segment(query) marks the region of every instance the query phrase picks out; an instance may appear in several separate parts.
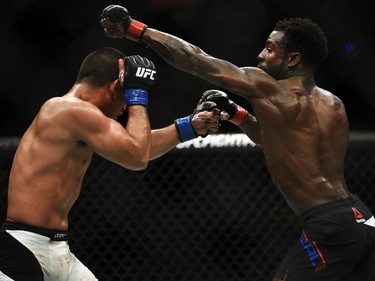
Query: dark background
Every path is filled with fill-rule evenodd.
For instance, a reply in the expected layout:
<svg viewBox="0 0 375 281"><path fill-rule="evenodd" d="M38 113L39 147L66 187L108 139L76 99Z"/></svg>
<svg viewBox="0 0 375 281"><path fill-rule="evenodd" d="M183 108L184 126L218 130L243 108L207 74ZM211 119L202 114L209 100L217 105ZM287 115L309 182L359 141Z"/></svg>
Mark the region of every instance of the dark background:
<svg viewBox="0 0 375 281"><path fill-rule="evenodd" d="M72 86L83 58L94 49L105 46L117 47L128 55L137 54L146 56L154 61L158 69L158 81L151 90L149 111L152 127L157 128L170 124L176 118L190 114L197 102L202 92L213 87L199 78L188 75L168 65L149 49L143 45L127 40L117 40L105 38L99 23L99 13L108 4L119 4L128 8L133 18L146 23L150 26L176 35L204 49L207 53L230 61L239 66L254 65L268 35L278 19L291 16L310 17L324 29L329 40L330 53L328 59L319 69L316 79L318 85L331 91L342 99L345 103L352 131L370 131L375 129L373 118L375 99L371 85L375 75L375 44L374 35L375 23L370 1L346 0L341 1L239 0L142 0L116 1L85 1L3 0L1 4L0 45L0 79L1 83L0 98L0 136L21 136L30 123L44 101L54 96L64 95ZM229 93L232 99L250 109L245 101ZM228 124L223 126L223 131L237 131L234 126Z"/></svg>

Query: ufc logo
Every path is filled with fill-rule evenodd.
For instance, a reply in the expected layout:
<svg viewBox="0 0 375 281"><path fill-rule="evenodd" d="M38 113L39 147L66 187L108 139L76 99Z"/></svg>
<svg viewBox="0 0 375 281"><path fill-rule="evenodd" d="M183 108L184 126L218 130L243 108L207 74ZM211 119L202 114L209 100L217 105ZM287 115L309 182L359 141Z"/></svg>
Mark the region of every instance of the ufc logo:
<svg viewBox="0 0 375 281"><path fill-rule="evenodd" d="M154 76L156 72L157 71L141 67L138 67L135 76L136 74L136 78L137 77L147 78L149 75L150 80L155 80L155 78Z"/></svg>

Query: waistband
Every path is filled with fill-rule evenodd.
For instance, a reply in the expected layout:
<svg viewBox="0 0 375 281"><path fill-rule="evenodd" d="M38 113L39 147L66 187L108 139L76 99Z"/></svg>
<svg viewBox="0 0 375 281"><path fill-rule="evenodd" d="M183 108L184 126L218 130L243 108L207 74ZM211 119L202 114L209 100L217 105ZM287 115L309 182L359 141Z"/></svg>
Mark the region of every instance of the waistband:
<svg viewBox="0 0 375 281"><path fill-rule="evenodd" d="M22 230L31 232L42 235L48 237L52 241L68 241L68 232L63 230L59 230L36 227L31 225L13 222L13 221L6 220L3 224L1 228L3 230Z"/></svg>
<svg viewBox="0 0 375 281"><path fill-rule="evenodd" d="M322 204L311 209L305 212L300 216L300 220L302 221L306 220L312 216L314 216L325 213L325 212L339 208L350 206L363 202L356 196L358 195L351 195L349 197L332 201Z"/></svg>

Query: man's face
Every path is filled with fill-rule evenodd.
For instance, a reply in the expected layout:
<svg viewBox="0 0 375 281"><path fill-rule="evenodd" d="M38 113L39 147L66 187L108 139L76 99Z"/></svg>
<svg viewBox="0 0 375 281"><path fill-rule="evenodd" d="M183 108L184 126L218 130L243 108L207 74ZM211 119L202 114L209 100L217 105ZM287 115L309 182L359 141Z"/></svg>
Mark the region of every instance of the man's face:
<svg viewBox="0 0 375 281"><path fill-rule="evenodd" d="M283 48L282 44L283 40L284 33L281 31L272 31L269 36L266 42L265 47L258 56L259 63L258 67L274 78L278 80L285 79L287 75L288 71L288 55Z"/></svg>

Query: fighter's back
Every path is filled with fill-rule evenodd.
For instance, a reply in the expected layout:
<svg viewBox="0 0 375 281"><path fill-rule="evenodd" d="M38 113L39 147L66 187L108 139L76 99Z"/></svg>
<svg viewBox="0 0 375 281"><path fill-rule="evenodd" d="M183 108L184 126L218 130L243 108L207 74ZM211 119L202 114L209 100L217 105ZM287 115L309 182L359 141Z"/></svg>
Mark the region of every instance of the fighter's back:
<svg viewBox="0 0 375 281"><path fill-rule="evenodd" d="M320 204L348 196L348 192L344 180L343 167L349 136L348 122L343 104L336 96L316 86L309 89L286 83L297 98L297 113L293 119L286 119L283 113L283 101L280 101L279 106L274 109L278 113L273 115L272 127L267 126L267 118L261 118L264 122L262 128L262 145L269 171L274 182L295 212L300 215L307 210ZM290 100L286 104L290 106Z"/></svg>
<svg viewBox="0 0 375 281"><path fill-rule="evenodd" d="M8 218L18 222L47 228L58 229L67 228L67 214L78 197L84 173L89 165L93 152L83 143L76 139L70 129L68 116L72 113L73 106L79 106L84 102L63 97L64 98L54 98L46 102L22 138L15 155L9 180L8 203Z"/></svg>

